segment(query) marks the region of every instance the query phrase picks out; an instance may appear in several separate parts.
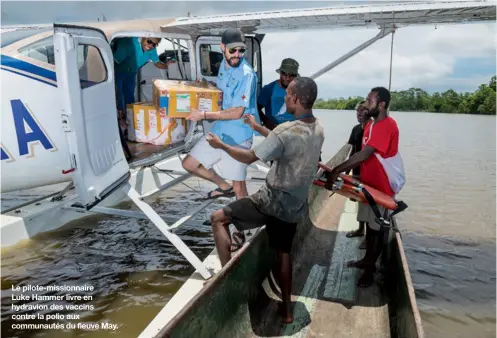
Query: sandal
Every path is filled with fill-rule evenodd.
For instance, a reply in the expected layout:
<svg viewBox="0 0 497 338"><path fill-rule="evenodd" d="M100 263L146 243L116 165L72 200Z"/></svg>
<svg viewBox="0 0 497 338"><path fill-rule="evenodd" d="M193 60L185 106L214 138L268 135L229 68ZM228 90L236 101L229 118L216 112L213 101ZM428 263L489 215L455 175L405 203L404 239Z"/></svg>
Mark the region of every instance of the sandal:
<svg viewBox="0 0 497 338"><path fill-rule="evenodd" d="M220 188L216 188L215 190L209 192L206 199L214 199L220 197L233 197L235 194L233 188L233 187L228 188L230 189L224 190ZM220 194L213 195L214 192L219 192Z"/></svg>
<svg viewBox="0 0 497 338"><path fill-rule="evenodd" d="M232 235L232 243L230 249L231 252L235 252L237 251L244 245L245 241L245 236L242 232L235 231Z"/></svg>
<svg viewBox="0 0 497 338"><path fill-rule="evenodd" d="M358 229L356 230L351 231L346 234L346 237L350 238L355 237L360 237L364 235L364 231L362 231Z"/></svg>

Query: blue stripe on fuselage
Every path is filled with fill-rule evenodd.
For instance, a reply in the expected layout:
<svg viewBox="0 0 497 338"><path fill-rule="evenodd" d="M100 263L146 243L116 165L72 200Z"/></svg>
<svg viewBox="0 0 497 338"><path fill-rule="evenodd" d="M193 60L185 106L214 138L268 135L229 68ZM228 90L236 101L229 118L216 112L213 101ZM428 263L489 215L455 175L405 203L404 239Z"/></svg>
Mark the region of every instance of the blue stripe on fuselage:
<svg viewBox="0 0 497 338"><path fill-rule="evenodd" d="M46 81L47 80L57 81L55 72L15 58L10 57L5 55L1 55L1 65L16 69L30 74L39 76L44 78L45 80L31 76L26 74L2 67L1 69L44 83L52 86L57 87L57 84ZM85 86L81 88L88 88L99 83L83 79L80 79L80 83Z"/></svg>
<svg viewBox="0 0 497 338"><path fill-rule="evenodd" d="M1 55L1 65L16 69L34 75L42 77L48 80L57 81L55 72L21 60L5 55ZM49 84L53 86L57 85L42 80L38 78L29 76L29 75L12 71L8 69L2 68L3 69L31 79L39 81L43 83Z"/></svg>
<svg viewBox="0 0 497 338"><path fill-rule="evenodd" d="M50 85L54 87L57 87L57 85L52 83L52 82L45 81L41 79L31 76L30 76L26 74L2 67L0 67L3 70L11 72L18 75L26 77L30 79L38 81L43 83L46 84Z"/></svg>

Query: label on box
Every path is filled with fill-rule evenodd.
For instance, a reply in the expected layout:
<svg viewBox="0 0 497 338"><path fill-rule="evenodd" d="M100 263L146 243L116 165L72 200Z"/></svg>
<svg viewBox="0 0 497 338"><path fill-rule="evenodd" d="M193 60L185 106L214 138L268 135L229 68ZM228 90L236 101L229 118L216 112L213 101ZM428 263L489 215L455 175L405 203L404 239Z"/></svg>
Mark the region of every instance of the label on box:
<svg viewBox="0 0 497 338"><path fill-rule="evenodd" d="M141 108L136 115L135 118L135 135L137 139L142 139L146 137L145 132L145 120L144 122L145 116L145 111Z"/></svg>
<svg viewBox="0 0 497 338"><path fill-rule="evenodd" d="M162 108L167 108L169 104L169 100L168 96L160 96L159 101L159 107Z"/></svg>
<svg viewBox="0 0 497 338"><path fill-rule="evenodd" d="M188 108L190 105L190 94L177 94L176 97L176 111L179 113L185 113L190 112L190 109Z"/></svg>
<svg viewBox="0 0 497 338"><path fill-rule="evenodd" d="M200 98L199 101L198 106L198 110L208 112L210 112L212 108L212 100L210 99L204 98Z"/></svg>
<svg viewBox="0 0 497 338"><path fill-rule="evenodd" d="M150 128L149 135L153 135L157 133L158 129L158 124L156 111L154 110L149 110L149 124Z"/></svg>

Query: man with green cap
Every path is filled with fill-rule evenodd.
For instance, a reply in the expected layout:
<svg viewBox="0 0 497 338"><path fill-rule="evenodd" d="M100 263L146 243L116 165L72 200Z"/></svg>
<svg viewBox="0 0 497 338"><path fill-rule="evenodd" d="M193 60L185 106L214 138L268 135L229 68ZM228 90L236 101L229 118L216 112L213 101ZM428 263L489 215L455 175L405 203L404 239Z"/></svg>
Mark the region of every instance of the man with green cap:
<svg viewBox="0 0 497 338"><path fill-rule="evenodd" d="M264 126L271 130L280 124L289 121L294 121L294 114L289 114L286 110L286 106L284 102L287 87L294 78L298 77L299 63L295 60L291 58L285 58L276 72L280 74L280 78L270 83L263 87L257 101L257 103L260 119Z"/></svg>

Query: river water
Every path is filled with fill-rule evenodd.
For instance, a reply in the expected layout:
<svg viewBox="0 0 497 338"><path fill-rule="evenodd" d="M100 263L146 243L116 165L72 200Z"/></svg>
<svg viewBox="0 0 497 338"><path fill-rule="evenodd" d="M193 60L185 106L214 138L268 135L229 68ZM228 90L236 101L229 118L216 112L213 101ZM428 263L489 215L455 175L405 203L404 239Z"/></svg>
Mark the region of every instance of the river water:
<svg viewBox="0 0 497 338"><path fill-rule="evenodd" d="M400 131L400 149L404 162L407 181L399 196L410 207L398 216L399 226L402 232L406 254L425 331L427 337L466 337L479 338L496 336L495 302L496 296L496 116L457 115L407 112L394 112L390 115L397 121ZM355 114L351 111L320 111L316 114L322 119L327 134L326 147L323 152L323 158L327 158L335 153L348 136L349 128L355 121Z"/></svg>
<svg viewBox="0 0 497 338"><path fill-rule="evenodd" d="M495 313L496 165L496 116L455 115L403 112L394 112L390 115L397 120L400 130L400 146L408 182L399 197L410 206L398 218L423 323L427 337L495 337ZM75 222L62 231L44 235L14 248L2 250L2 336L9 337L51 336L55 332L57 337L75 336L65 331L31 331L11 330L12 303L19 304L24 302L12 301L12 285L93 285L95 290L84 294L92 296L93 311L79 311L82 321L91 322L108 321L121 325L121 329L113 333L122 337L135 337L158 312L192 272L191 268L160 232L146 221L105 216L96 216L84 222ZM191 188L206 193L212 186L190 178L186 183L159 195L151 203L161 215L183 215L186 210L195 206L194 198L199 197ZM326 137L323 159L333 156L347 140L351 129L356 122L355 112L317 110L316 114L325 127ZM209 227L201 224L217 206L212 205L196 217L197 225L183 227L178 233L199 257L203 258L211 251L214 245ZM50 187L31 191L2 195L2 210L25 200L50 192ZM78 336L93 337L107 337L111 331L78 331ZM61 305L71 303L63 299Z"/></svg>

